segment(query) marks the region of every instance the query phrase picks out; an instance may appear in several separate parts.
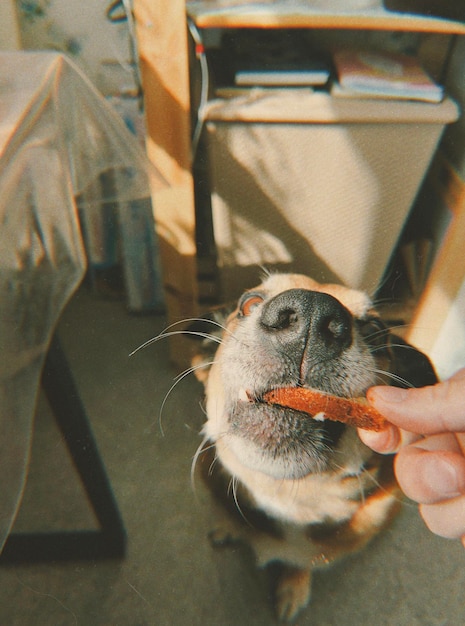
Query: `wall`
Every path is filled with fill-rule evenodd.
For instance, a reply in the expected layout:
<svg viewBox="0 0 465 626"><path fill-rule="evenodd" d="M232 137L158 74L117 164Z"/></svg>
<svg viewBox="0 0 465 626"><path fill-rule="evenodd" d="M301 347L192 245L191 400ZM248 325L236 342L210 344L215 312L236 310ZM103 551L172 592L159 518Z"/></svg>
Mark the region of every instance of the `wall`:
<svg viewBox="0 0 465 626"><path fill-rule="evenodd" d="M461 109L462 113L461 117L458 122L450 126L445 135L443 143L443 148L444 152L463 179L465 180L465 70L465 37L458 37L453 52L446 83L448 92L458 103Z"/></svg>
<svg viewBox="0 0 465 626"><path fill-rule="evenodd" d="M110 0L17 0L18 16L22 46L26 49L52 49L61 51L69 55L84 71L89 78L104 95L125 94L137 91L137 77L134 70L134 53L128 25L123 9L118 7L109 15L110 8L114 3Z"/></svg>
<svg viewBox="0 0 465 626"><path fill-rule="evenodd" d="M20 38L17 24L15 6L15 0L2 0L0 3L0 50L12 50L20 48Z"/></svg>
<svg viewBox="0 0 465 626"><path fill-rule="evenodd" d="M465 239L465 74L463 70L465 63L465 38L457 38L455 44L446 82L447 91L458 103L462 113L458 121L447 128L441 146L441 151L451 165L452 169L441 160L431 179L436 183L429 191L429 201L433 203L433 237L440 245L437 254L412 324L412 328L408 337L411 342L425 351L432 359L441 378L446 378L465 365L465 257L463 253L463 243Z"/></svg>

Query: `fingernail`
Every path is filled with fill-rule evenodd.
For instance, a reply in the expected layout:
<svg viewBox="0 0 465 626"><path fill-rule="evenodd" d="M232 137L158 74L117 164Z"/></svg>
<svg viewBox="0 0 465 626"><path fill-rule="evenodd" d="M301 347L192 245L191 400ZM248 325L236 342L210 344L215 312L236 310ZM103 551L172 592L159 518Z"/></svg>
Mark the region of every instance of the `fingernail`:
<svg viewBox="0 0 465 626"><path fill-rule="evenodd" d="M388 386L380 386L370 390L370 394L371 398L375 398L388 403L398 403L402 402L407 399L408 390L406 389Z"/></svg>
<svg viewBox="0 0 465 626"><path fill-rule="evenodd" d="M399 430L393 426L389 426L380 432L376 432L364 430L360 430L359 433L363 442L369 447L378 452L384 454L390 454L396 452L400 443Z"/></svg>
<svg viewBox="0 0 465 626"><path fill-rule="evenodd" d="M445 460L431 457L425 465L424 472L424 478L432 490L440 496L449 498L456 497L460 495L457 472L453 466Z"/></svg>

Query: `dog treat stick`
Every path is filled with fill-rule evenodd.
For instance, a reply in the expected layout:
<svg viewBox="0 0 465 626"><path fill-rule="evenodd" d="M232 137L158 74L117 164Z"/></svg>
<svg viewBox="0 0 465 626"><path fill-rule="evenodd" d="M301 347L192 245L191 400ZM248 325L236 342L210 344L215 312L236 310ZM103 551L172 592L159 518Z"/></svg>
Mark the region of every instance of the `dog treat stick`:
<svg viewBox="0 0 465 626"><path fill-rule="evenodd" d="M381 431L389 424L381 414L368 404L365 398L356 398L350 399L338 397L306 388L294 387L285 387L272 390L264 395L263 400L269 404L274 404L307 413L312 417L327 419L346 423L364 429L375 431Z"/></svg>

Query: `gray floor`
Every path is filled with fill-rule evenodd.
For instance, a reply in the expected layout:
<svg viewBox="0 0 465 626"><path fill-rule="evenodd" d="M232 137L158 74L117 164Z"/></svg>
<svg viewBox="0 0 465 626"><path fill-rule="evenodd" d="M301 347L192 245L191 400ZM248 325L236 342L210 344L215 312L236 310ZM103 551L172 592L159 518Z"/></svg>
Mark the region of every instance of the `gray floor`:
<svg viewBox="0 0 465 626"><path fill-rule="evenodd" d="M231 626L241 624L261 626L275 623L269 600L267 578L255 570L249 554L241 548L213 550L207 541L208 519L190 484L190 462L199 442L198 432L202 423L201 388L192 377L184 379L169 396L162 415L163 435L160 429L160 407L176 373L167 362L167 346L159 343L128 359L128 352L163 328L163 318L129 316L120 302L105 301L82 290L73 300L62 321L61 333L127 528L129 543L127 558L120 562L79 562L57 565L0 567L0 624L11 626L164 626L173 625ZM392 528L363 553L315 577L312 606L297 620L298 625L338 626L357 625L436 626L465 624L465 552L458 543L435 538L424 529L415 508L408 504ZM37 529L82 527L93 523L70 464L45 404L41 400L36 426L30 475L17 529Z"/></svg>

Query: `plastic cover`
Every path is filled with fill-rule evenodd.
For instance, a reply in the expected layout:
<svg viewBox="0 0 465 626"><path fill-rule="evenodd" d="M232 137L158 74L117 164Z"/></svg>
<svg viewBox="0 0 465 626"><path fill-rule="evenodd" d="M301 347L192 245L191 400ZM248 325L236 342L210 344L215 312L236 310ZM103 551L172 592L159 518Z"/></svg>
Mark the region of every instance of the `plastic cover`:
<svg viewBox="0 0 465 626"><path fill-rule="evenodd" d="M64 55L48 52L10 52L0 54L0 412L0 474L3 480L0 495L0 550L16 516L25 481L37 394L42 366L53 330L65 304L82 279L86 264L78 217L78 209L113 201L123 202L147 198L152 190L164 185L163 181L149 165L142 148L107 102L103 99L76 67ZM113 185L96 185L101 175L110 172Z"/></svg>

